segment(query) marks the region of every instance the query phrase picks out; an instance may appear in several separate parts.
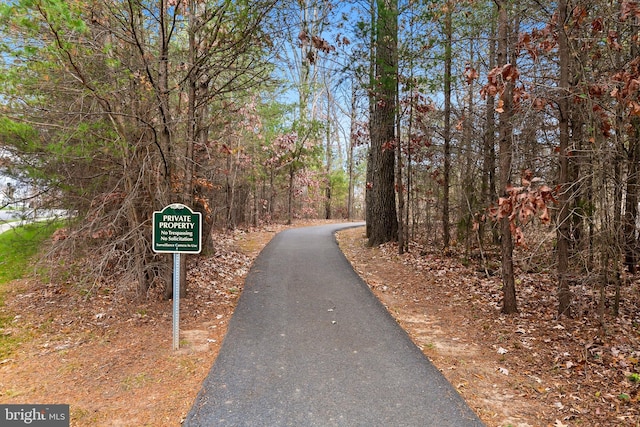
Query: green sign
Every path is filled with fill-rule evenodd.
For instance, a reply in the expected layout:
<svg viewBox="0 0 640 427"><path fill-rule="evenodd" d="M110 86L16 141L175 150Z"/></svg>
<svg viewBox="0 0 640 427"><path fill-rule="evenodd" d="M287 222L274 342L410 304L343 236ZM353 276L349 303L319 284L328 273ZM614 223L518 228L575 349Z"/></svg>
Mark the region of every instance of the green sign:
<svg viewBox="0 0 640 427"><path fill-rule="evenodd" d="M201 249L201 213L197 212L193 212L190 208L182 204L176 203L167 206L161 211L155 211L153 214L153 230L152 239L153 251L159 253L200 253Z"/></svg>

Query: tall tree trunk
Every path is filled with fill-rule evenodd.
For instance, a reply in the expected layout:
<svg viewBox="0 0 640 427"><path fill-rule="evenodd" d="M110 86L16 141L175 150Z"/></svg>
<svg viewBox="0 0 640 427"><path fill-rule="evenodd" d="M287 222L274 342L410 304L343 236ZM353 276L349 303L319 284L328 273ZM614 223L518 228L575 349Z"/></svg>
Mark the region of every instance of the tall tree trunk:
<svg viewBox="0 0 640 427"><path fill-rule="evenodd" d="M580 183L573 193L572 208L577 214L572 215L571 225L573 238L571 252L572 256L577 251L584 251L586 254L589 250L588 234L586 232L588 222L591 216L587 207L591 200L588 194L590 187L588 183L590 173L584 174L588 171L590 163L589 164L588 155L585 151L584 136L584 127L585 123L582 109L574 108L570 110L570 135L574 142L578 154L571 157L569 166L570 180L576 183ZM570 84L573 89L578 88L583 79L581 72L573 71L574 78Z"/></svg>
<svg viewBox="0 0 640 427"><path fill-rule="evenodd" d="M160 30L160 35L158 38L158 50L159 54L158 63L157 90L158 114L161 119L159 135L159 144L162 148L168 164L165 171L165 185L159 190L163 193L160 199L162 206L173 200L174 194L171 184L172 175L175 173L176 155L171 139L169 96L169 43L167 5L164 0L159 0L160 20L159 18Z"/></svg>
<svg viewBox="0 0 640 427"><path fill-rule="evenodd" d="M291 225L293 221L293 201L295 172L295 168L292 163L289 167L288 193L288 197L287 220L287 225Z"/></svg>
<svg viewBox="0 0 640 427"><path fill-rule="evenodd" d="M404 232L406 225L404 221L405 200L404 195L403 172L402 146L401 129L401 124L399 119L396 120L396 152L397 160L395 184L398 202L398 208L397 212L398 218L398 254L404 254L406 242ZM396 90L396 105L399 105L399 88L397 85Z"/></svg>
<svg viewBox="0 0 640 427"><path fill-rule="evenodd" d="M369 123L370 143L367 155L366 181L365 190L365 203L366 237L370 239L372 227L370 219L374 216L373 211L374 206L373 201L373 190L374 170L372 166L373 160L373 143L374 121L376 101L376 80L376 45L377 11L377 0L370 0L369 8L370 12L370 29L369 52L369 85L368 89L369 113Z"/></svg>
<svg viewBox="0 0 640 427"><path fill-rule="evenodd" d="M453 5L451 1L448 1L445 16L445 51L444 64L445 68L444 73L444 127L443 131L444 145L443 187L442 223L443 229L443 247L446 252L450 244L450 186L451 164L451 111L452 47L452 13Z"/></svg>
<svg viewBox="0 0 640 427"><path fill-rule="evenodd" d="M474 96L475 91L474 79L468 84L467 101L466 110L464 116L464 132L461 155L464 154L464 168L462 180L463 186L461 194L463 195L462 206L467 206L467 213L463 216L468 219L465 222L466 226L464 231L465 247L465 254L468 256L471 250L471 245L472 227L477 201L473 175L473 169L474 159L472 146L473 136L473 118L475 114ZM469 64L473 65L475 60L474 53L474 46L472 42L469 45Z"/></svg>
<svg viewBox="0 0 640 427"><path fill-rule="evenodd" d="M639 184L638 179L640 156L640 144L639 135L640 121L634 118L635 126L628 137L629 143L627 165L628 163L627 173L626 194L624 228L625 264L629 273L636 274L638 265L638 240L636 227L638 214L638 190Z"/></svg>
<svg viewBox="0 0 640 427"><path fill-rule="evenodd" d="M404 239L406 248L408 251L408 241L412 238L411 231L412 227L410 224L410 215L412 199L412 161L413 141L412 141L414 117L414 102L413 95L414 97L413 76L413 67L411 64L410 69L411 76L410 79L411 83L409 96L410 100L409 107L409 112L407 130L407 144L406 179L406 190L407 200L405 212L405 220Z"/></svg>
<svg viewBox="0 0 640 427"><path fill-rule="evenodd" d="M413 101L410 104L410 110L408 127L407 132L408 137L407 146L406 183L406 190L407 200L405 212L405 222L404 239L406 248L408 251L408 244L413 235L411 230L414 228L410 224L410 217L412 198L412 184L413 186L412 177L412 152L413 148L411 138L413 131Z"/></svg>
<svg viewBox="0 0 640 427"><path fill-rule="evenodd" d="M325 172L326 176L325 199L325 219L331 219L331 208L332 197L331 178L333 154L331 140L331 123L330 119L331 101L330 90L327 85L327 107L326 134L325 132L326 140L326 168Z"/></svg>
<svg viewBox="0 0 640 427"><path fill-rule="evenodd" d="M501 194L506 195L506 189L510 183L512 160L512 148L513 86L512 81L506 81L504 91L501 95L502 109L499 118L499 141L500 173L499 182ZM511 314L517 312L513 257L513 251L514 247L509 217L500 219L501 255L503 290L502 313ZM497 66L504 67L507 63L507 59L509 40L509 33L508 28L509 18L506 0L497 0L498 14L498 35Z"/></svg>
<svg viewBox="0 0 640 427"><path fill-rule="evenodd" d="M370 160L368 167L368 175L371 181L368 185L371 191L370 204L368 211L367 222L369 226L369 245L373 246L397 239L398 224L397 219L394 178L395 170L395 152L393 148L395 142L396 93L397 83L397 43L398 29L397 18L398 14L397 5L397 0L378 0L377 32L376 55L376 75L379 79L377 83L373 115L371 123L371 137Z"/></svg>
<svg viewBox="0 0 640 427"><path fill-rule="evenodd" d="M613 253L611 255L613 271L612 273L614 278L619 278L621 274L621 264L619 261L623 256L623 245L624 241L623 230L623 214L622 210L623 202L623 187L622 168L621 166L624 162L624 154L621 147L616 147L614 166L614 217L613 219L611 244L607 249ZM616 122L616 133L622 135L623 124L622 111L619 112ZM615 280L615 287L616 296L614 300L614 313L616 313L618 303L617 296L619 293L620 280Z"/></svg>
<svg viewBox="0 0 640 427"><path fill-rule="evenodd" d="M159 55L158 60L157 93L158 111L160 119L160 129L158 133L159 144L166 159L164 180L159 186L156 198L162 207L175 200L176 195L171 183L176 172L177 154L172 144L171 135L169 88L169 26L166 1L159 0L159 24L158 49ZM172 283L172 270L173 266L171 257L166 257L167 263L164 269L165 297L169 297L173 294ZM145 292L150 283L143 283ZM145 273L146 278L149 275Z"/></svg>
<svg viewBox="0 0 640 427"><path fill-rule="evenodd" d="M348 155L348 190L347 213L347 219L352 221L353 215L354 181L354 146L356 141L355 139L356 117L356 89L353 80L352 83L352 90L350 116L350 134L349 139L350 139Z"/></svg>
<svg viewBox="0 0 640 427"><path fill-rule="evenodd" d="M192 208L193 200L194 160L194 148L198 131L198 113L197 108L198 82L200 71L196 65L198 55L196 37L196 15L197 11L195 1L190 0L188 6L188 11L189 27L188 31L189 43L189 60L193 67L189 73L188 86L188 94L187 131L184 156L182 163L184 175L182 202ZM186 254L180 257L180 282L179 287L180 297L186 297L187 293L187 258ZM172 287L170 292L173 293Z"/></svg>
<svg viewBox="0 0 640 427"><path fill-rule="evenodd" d="M628 166L624 233L625 231L625 263L628 271L632 274L636 274L638 267L638 238L636 225L638 220L638 201L640 185L639 168L638 162L640 162L640 119L637 115L630 118L631 124L628 128ZM636 43L631 43L630 54L630 58L637 58L640 54L640 46L636 38ZM635 16L632 28L632 34L636 37L640 37L640 17Z"/></svg>
<svg viewBox="0 0 640 427"><path fill-rule="evenodd" d="M592 200L589 194L591 190L590 181L593 175L591 172L593 165L591 157L594 151L589 150L591 144L585 141L586 119L585 108L580 108L574 105L569 112L569 134L575 148L569 158L569 180L576 184L572 193L571 208L574 213L571 217L572 240L571 241L570 256L573 256L577 251L587 255L591 250L589 243L588 225L592 219L591 209L588 207ZM566 39L570 50L576 56L571 59L569 86L571 90L577 93L583 88L585 79L584 68L578 65L588 63L589 59L589 54L586 50L581 48L580 36ZM588 255L586 269L591 269Z"/></svg>
<svg viewBox="0 0 640 427"><path fill-rule="evenodd" d="M569 253L570 211L570 192L568 151L570 138L569 131L569 101L570 95L569 78L570 56L567 33L565 27L567 19L567 0L560 0L558 4L558 30L559 70L560 74L559 83L559 97L558 101L559 113L559 202L560 208L558 216L557 235L557 250L558 264L557 268L558 280L558 314L570 316L571 297L568 279L569 270L568 259Z"/></svg>
<svg viewBox="0 0 640 427"><path fill-rule="evenodd" d="M496 173L495 132L495 98L488 95L486 105L485 130L483 138L483 144L482 148L483 154L482 195L483 199L483 204L486 208L493 203L497 194L496 191ZM489 41L489 69L493 69L495 66L496 45L495 41L496 33L495 23L492 19ZM480 240L484 239L484 221L481 221L481 228L479 232ZM497 241L496 237L493 241Z"/></svg>

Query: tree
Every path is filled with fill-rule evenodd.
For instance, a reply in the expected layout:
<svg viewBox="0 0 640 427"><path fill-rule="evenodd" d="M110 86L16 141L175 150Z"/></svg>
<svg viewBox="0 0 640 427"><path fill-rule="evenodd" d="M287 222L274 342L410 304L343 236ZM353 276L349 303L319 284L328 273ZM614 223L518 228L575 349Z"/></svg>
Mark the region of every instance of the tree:
<svg viewBox="0 0 640 427"><path fill-rule="evenodd" d="M397 0L378 0L377 4L375 65L376 73L375 87L370 89L374 92L373 101L372 116L370 120L370 128L371 142L367 174L367 191L370 195L367 199L367 221L369 229L368 244L373 246L397 239L398 226L394 180L395 176L395 153L394 148L396 143L395 132L397 77L397 38L398 34L397 21L398 17Z"/></svg>
<svg viewBox="0 0 640 427"><path fill-rule="evenodd" d="M151 214L171 202L195 203L196 181L206 180L195 157L196 147L214 146L209 129L216 121L209 108L264 82L266 73L264 49L267 45L260 31L260 24L274 3L269 1L213 4L133 0L113 2L66 2L54 0L45 2L18 1L3 5L1 10L2 32L14 41L2 46L6 60L2 79L3 103L8 114L14 121L31 125L36 135L28 145L10 144L15 155L14 170L30 179L33 184L57 196L57 205L76 214L79 220L60 245L84 242L96 257L95 269L89 273L96 280L106 271L124 276L120 283L137 282L138 295L144 296L151 286L166 284L169 268L166 258L151 252ZM209 192L198 199L196 207L205 214L206 221L211 222ZM28 169L27 157L38 163L37 169ZM212 187L209 181L199 188Z"/></svg>
<svg viewBox="0 0 640 427"><path fill-rule="evenodd" d="M569 132L569 100L571 93L569 85L570 55L568 37L566 27L567 23L567 0L559 0L558 5L558 24L559 81L558 85L560 90L558 102L559 126L559 198L560 210L558 216L557 236L558 266L558 296L559 304L558 311L560 315L570 316L570 305L571 299L568 281L569 219L570 190L568 150L570 137Z"/></svg>
<svg viewBox="0 0 640 427"><path fill-rule="evenodd" d="M450 189L451 167L451 141L452 137L451 126L451 107L452 59L453 28L452 27L453 8L454 6L452 2L448 1L445 6L444 27L445 38L444 55L444 109L443 142L444 146L443 161L443 199L442 214L443 236L443 246L445 251L448 251L450 242Z"/></svg>
<svg viewBox="0 0 640 427"><path fill-rule="evenodd" d="M499 137L499 181L500 191L505 197L510 184L513 151L512 150L513 87L517 72L514 64L508 63L508 52L510 37L508 29L509 25L508 2L504 0L496 0L498 25L497 34L497 66L492 72L495 82L500 89L500 95L497 108L499 115L498 133ZM511 314L517 312L513 258L513 240L511 232L511 224L508 217L502 217L500 221L501 253L501 262L503 290L502 313Z"/></svg>
<svg viewBox="0 0 640 427"><path fill-rule="evenodd" d="M495 164L496 157L495 148L495 98L492 96L486 96L485 128L483 138L482 150L483 158L483 165L481 183L481 193L484 206L489 207L495 200L496 195ZM488 66L492 70L495 66L496 57L495 53L496 45L496 28L495 19L491 19L490 32L489 31ZM478 226L482 227L479 231L480 238L484 239L484 225L485 221L480 221Z"/></svg>

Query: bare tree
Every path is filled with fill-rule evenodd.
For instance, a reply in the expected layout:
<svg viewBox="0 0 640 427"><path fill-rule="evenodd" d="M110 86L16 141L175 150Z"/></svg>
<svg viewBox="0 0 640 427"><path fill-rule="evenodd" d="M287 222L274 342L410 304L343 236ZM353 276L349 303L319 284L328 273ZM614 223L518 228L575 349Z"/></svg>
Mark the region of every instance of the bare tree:
<svg viewBox="0 0 640 427"><path fill-rule="evenodd" d="M511 178L513 133L512 129L513 107L513 78L508 78L510 69L514 69L515 65L508 62L508 50L510 38L509 29L510 18L508 11L508 2L504 0L496 0L498 21L497 30L497 70L501 71L497 74L503 87L499 101L499 122L498 126L499 140L499 185L501 194L506 194ZM516 313L517 309L514 272L513 253L514 246L512 237L510 219L505 217L500 219L501 255L503 290L502 312L506 314Z"/></svg>

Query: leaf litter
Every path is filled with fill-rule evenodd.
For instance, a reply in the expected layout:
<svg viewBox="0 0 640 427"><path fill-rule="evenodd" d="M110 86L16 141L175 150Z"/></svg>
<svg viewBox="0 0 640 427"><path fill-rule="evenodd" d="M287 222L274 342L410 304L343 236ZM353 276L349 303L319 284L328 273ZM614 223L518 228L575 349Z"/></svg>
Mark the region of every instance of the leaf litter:
<svg viewBox="0 0 640 427"><path fill-rule="evenodd" d="M596 290L581 284L574 286L576 318L557 318L556 285L552 274L517 272L519 314L507 317L500 313L502 293L499 274L488 276L483 269L456 256L446 256L440 251L412 244L408 253L399 256L397 245L392 243L369 249L361 228L338 232L340 247L354 266L373 291L423 352L456 388L488 427L613 426L639 426L640 422L639 392L640 388L640 288L637 279L623 289L620 317L607 315L603 329L596 312L598 297Z"/></svg>
<svg viewBox="0 0 640 427"><path fill-rule="evenodd" d="M98 286L92 286L90 293L72 278L62 282L42 283L35 279L15 281L9 284L0 316L12 317L11 329L2 331L22 341L0 364L0 403L64 403L70 405L71 425L79 426L176 426L184 419L218 353L251 263L278 228L273 231L240 231L214 234L215 249L213 254L187 257L188 296L180 300L180 350L172 351L172 302L160 298L161 290L152 290L147 298L135 298L135 284L101 282Z"/></svg>
<svg viewBox="0 0 640 427"><path fill-rule="evenodd" d="M555 284L547 273L518 274L519 315L507 316L500 315L501 286L499 278L443 254L415 246L404 256L397 255L397 246L390 244L377 248L365 248L362 228L339 232L339 244L356 269L393 316L489 427L606 426L637 426L640 422L638 403L640 383L639 290L637 282L623 290L623 310L618 318L607 317L605 334L592 311L574 319L557 319L555 312ZM189 297L181 300L181 350L171 351L171 302L155 298L131 301L124 292L113 292L117 285L103 282L89 297L70 281L62 283L41 283L32 279L11 283L0 314L15 319L1 334L19 337L23 342L7 357L0 357L0 403L69 403L73 426L124 425L176 426L184 418L219 350L249 267L264 245L282 226L215 234L216 251L210 256L189 257ZM576 290L579 307L593 307L597 298L587 285Z"/></svg>

